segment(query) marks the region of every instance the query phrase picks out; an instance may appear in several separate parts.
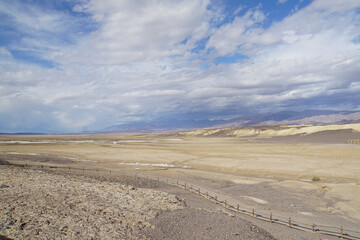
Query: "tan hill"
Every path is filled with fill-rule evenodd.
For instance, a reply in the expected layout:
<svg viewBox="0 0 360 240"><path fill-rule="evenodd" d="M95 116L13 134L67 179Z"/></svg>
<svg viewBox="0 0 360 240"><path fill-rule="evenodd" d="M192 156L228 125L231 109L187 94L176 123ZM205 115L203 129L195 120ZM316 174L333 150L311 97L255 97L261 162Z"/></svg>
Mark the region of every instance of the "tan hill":
<svg viewBox="0 0 360 240"><path fill-rule="evenodd" d="M298 141L304 140L312 142L316 140L320 142L346 143L350 139L360 139L360 123L350 123L348 124L336 124L316 126L314 125L291 125L263 127L256 126L252 127L238 127L215 129L203 129L194 131L178 133L181 135L186 136L209 137L249 137L259 139L268 139L273 138L277 140L281 140L281 138L287 139L289 141L300 140Z"/></svg>

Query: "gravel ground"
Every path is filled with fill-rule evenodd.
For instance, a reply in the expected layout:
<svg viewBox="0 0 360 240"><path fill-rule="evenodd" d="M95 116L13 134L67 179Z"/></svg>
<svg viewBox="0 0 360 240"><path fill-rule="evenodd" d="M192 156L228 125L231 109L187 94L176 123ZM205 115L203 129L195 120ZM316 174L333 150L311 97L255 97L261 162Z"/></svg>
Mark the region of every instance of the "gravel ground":
<svg viewBox="0 0 360 240"><path fill-rule="evenodd" d="M219 206L212 203L187 191L155 181L130 177L102 176L90 175L86 173L68 173L60 171L27 169L1 165L0 170L0 239L47 239L72 239L76 238L85 239L275 239L273 236L249 221L227 212Z"/></svg>
<svg viewBox="0 0 360 240"><path fill-rule="evenodd" d="M245 239L257 239L261 240L270 239L276 239L264 230L245 220L237 218L220 211L213 211L206 209L199 209L185 208L187 209L174 211L163 213L151 222L158 227L153 230L145 229L145 234L152 239Z"/></svg>
<svg viewBox="0 0 360 240"><path fill-rule="evenodd" d="M135 188L134 186L105 181L101 181L91 178L66 174L53 174L49 172L16 167L0 166L0 234L14 239L72 239L76 238L85 239L130 239L147 238L140 232L144 228L155 228L150 222L161 211L182 209L185 204L173 195L151 189Z"/></svg>

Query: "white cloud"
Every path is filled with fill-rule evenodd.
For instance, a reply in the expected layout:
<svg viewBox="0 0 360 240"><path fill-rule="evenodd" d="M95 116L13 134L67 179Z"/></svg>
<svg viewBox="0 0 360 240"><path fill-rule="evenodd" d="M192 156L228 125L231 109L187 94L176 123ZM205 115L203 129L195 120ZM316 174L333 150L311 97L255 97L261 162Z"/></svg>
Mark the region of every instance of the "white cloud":
<svg viewBox="0 0 360 240"><path fill-rule="evenodd" d="M61 14L53 11L43 11L38 7L32 4L27 4L23 2L17 1L4 1L0 6L0 12L7 15L12 18L16 25L13 27L20 28L22 32L30 32L35 33L34 29L35 30L40 33L42 31L56 32L59 31L59 28L63 29L64 25L62 25L62 17L65 17L65 14Z"/></svg>
<svg viewBox="0 0 360 240"><path fill-rule="evenodd" d="M12 57L12 55L10 51L5 47L0 47L0 56Z"/></svg>
<svg viewBox="0 0 360 240"><path fill-rule="evenodd" d="M66 129L70 132L86 128L101 129L116 122L121 123L131 120L150 119L162 114L203 112L210 115L215 112L235 111L239 109L260 109L270 107L275 110L300 102L304 108L312 108L312 99L318 99L317 106L329 107L319 100L333 96L345 100L339 103L331 102L333 107L359 108L359 103L348 98L359 95L360 57L359 43L353 40L360 34L359 16L353 9L360 6L359 1L315 1L305 8L266 28L262 25L269 15L260 7L253 9L238 8L237 14L244 12L241 16L235 17L233 21L217 27L224 13L209 6L210 1L95 1L91 0L78 3L74 10L90 14L98 27L88 34L78 35L72 45L60 44L47 38L41 32L50 32L56 36L67 27L69 18L62 19L62 14L49 14L34 6L27 14L17 5L11 10L6 10L9 15L16 17L20 30L30 34L13 48L28 49L35 51L45 59L51 59L59 64L57 68L48 69L20 62L12 57L9 47L0 47L0 62L0 119L1 126L6 126L10 129L17 129L25 123L34 128L44 126L48 129ZM239 63L212 65L212 58L235 53L247 55L248 59ZM208 42L204 41L205 48L195 52L190 50L197 46L198 41L208 37ZM28 23L36 25L24 31Z"/></svg>
<svg viewBox="0 0 360 240"><path fill-rule="evenodd" d="M170 90L164 89L166 90L161 90L143 91L139 91L127 92L123 94L123 97L150 97L167 96L172 96L182 94L185 92L182 90Z"/></svg>
<svg viewBox="0 0 360 240"><path fill-rule="evenodd" d="M233 22L218 29L209 42L209 46L215 47L219 55L231 53L240 48L239 52L247 54L250 58L249 63L235 64L231 66L225 66L221 71L222 86L230 86L255 89L258 93L249 91L248 95L255 97L256 102L278 102L290 99L307 99L312 97L326 95L328 89L335 86L349 88L348 82L359 81L355 76L359 73L359 45L352 41L360 31L358 25L354 23L356 19L356 13L350 10L359 5L355 0L346 4L342 2L333 2L330 7L327 1L315 1L314 3L294 14L275 24L268 29L257 27L244 32L244 26L250 26L255 22L248 18L237 19ZM270 89L274 88L275 94L269 96L261 94L265 88Z"/></svg>
<svg viewBox="0 0 360 240"><path fill-rule="evenodd" d="M185 54L188 48L192 48L194 43L206 34L208 26L206 19L211 17L208 8L209 0L204 0L166 1L162 0L152 1L115 1L111 0L105 1L96 1L94 0L81 7L77 5L76 10L80 10L92 14L94 20L100 24L99 29L91 34L88 38L84 38L75 49L69 49L69 51L60 55L57 60L61 61L72 62L82 64L109 65L115 65L132 62L143 61L150 61L175 55L181 55ZM188 45L179 44L188 38Z"/></svg>
<svg viewBox="0 0 360 240"><path fill-rule="evenodd" d="M233 53L237 51L239 45L242 43L244 34L258 23L262 22L266 18L262 11L255 9L253 9L248 11L244 15L240 17L236 17L234 21L228 24L222 26L218 29L214 30L213 34L211 36L207 45L207 49L215 48L220 56Z"/></svg>
<svg viewBox="0 0 360 240"><path fill-rule="evenodd" d="M91 124L95 121L95 118L92 116L83 116L80 118L76 118L76 119L68 114L67 112L60 112L56 111L52 113L55 119L58 120L61 125L62 126L66 126L67 130L75 130L80 128L80 129Z"/></svg>

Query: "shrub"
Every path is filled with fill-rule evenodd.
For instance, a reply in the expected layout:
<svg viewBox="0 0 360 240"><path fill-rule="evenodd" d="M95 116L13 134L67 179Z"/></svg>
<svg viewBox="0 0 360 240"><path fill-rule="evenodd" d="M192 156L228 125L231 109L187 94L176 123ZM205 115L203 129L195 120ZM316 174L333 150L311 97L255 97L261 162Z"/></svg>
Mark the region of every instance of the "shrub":
<svg viewBox="0 0 360 240"><path fill-rule="evenodd" d="M318 177L314 177L313 176L312 181L319 181L322 180Z"/></svg>

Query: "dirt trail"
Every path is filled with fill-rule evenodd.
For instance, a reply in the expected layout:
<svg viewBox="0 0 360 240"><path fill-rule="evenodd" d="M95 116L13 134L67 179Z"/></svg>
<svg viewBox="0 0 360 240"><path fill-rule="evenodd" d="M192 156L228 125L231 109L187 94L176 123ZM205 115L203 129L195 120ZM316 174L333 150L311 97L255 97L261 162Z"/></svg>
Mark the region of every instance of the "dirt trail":
<svg viewBox="0 0 360 240"><path fill-rule="evenodd" d="M355 230L359 229L360 225L358 220L349 218L345 213L341 212L335 208L337 202L327 198L325 194L326 190L319 191L321 187L313 189L306 185L295 188L294 186L289 187L277 186L269 178L265 179L259 178L259 183L253 184L237 184L231 181L219 178L216 174L209 172L202 174L199 171L191 170L167 169L166 171L155 171L153 177L158 177L162 180L171 179L168 181L179 182L182 186L186 182L188 190L191 186L196 194L199 187L203 193L207 192L212 196L216 196L219 201L226 200L229 205L236 206L238 204L244 209L250 212L255 209L257 213L268 217L270 213L286 221L291 217L294 222L305 223L310 225L314 223L322 225L338 227L342 226L348 229ZM278 238L284 237L270 224L265 224L260 225L266 230ZM280 182L286 185L288 181L276 179L276 183ZM333 230L330 228L323 228L327 230ZM207 177L201 177L201 175L207 175ZM289 183L294 185L296 181ZM254 221L257 225L260 221ZM328 235L325 239L331 239ZM327 183L318 183L320 185ZM301 183L300 181L295 184ZM195 173L190 172L195 171Z"/></svg>

